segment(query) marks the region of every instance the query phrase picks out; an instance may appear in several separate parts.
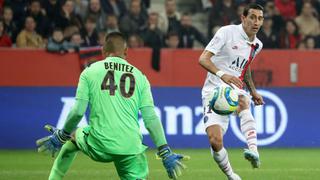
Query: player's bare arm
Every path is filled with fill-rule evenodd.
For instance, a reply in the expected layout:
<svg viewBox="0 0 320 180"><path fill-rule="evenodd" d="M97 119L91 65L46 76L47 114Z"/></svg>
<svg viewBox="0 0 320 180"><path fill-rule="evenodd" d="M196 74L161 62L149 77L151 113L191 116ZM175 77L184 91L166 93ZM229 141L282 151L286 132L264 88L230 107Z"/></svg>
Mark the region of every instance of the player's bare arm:
<svg viewBox="0 0 320 180"><path fill-rule="evenodd" d="M258 93L257 93L252 77L251 73L251 69L249 65L247 72L246 70L246 72L244 77L244 81L251 95L255 105L263 105L264 103L262 96Z"/></svg>
<svg viewBox="0 0 320 180"><path fill-rule="evenodd" d="M226 74L222 71L218 69L215 65L210 59L210 58L215 55L211 52L206 50L204 50L200 56L199 60L199 64L205 69L211 73L216 75L222 79L223 81L229 85L233 84L240 88L242 88L243 84L241 80L235 76L230 75Z"/></svg>
<svg viewBox="0 0 320 180"><path fill-rule="evenodd" d="M256 91L256 89L252 79L251 70L250 66L249 66L246 72L244 77L244 81L250 93L252 93Z"/></svg>

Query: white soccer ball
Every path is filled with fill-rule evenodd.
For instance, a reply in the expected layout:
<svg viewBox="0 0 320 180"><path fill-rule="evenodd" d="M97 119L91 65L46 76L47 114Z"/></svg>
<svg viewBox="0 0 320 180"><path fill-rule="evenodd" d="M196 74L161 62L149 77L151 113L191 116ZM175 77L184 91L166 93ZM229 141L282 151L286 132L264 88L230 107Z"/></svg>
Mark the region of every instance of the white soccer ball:
<svg viewBox="0 0 320 180"><path fill-rule="evenodd" d="M215 87L213 94L213 97L211 101L210 102L210 108L216 113L222 115L228 115L232 113L237 109L238 105L238 94L235 90L230 87L226 86Z"/></svg>

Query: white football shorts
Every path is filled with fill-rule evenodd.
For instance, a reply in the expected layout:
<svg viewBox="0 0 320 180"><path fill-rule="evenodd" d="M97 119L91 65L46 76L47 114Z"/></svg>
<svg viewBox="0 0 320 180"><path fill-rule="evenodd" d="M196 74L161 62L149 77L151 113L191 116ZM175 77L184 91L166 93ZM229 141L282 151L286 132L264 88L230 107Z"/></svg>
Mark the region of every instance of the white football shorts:
<svg viewBox="0 0 320 180"><path fill-rule="evenodd" d="M228 128L229 124L229 115L221 115L217 114L212 110L209 107L209 103L213 97L213 93L210 93L213 91L203 91L202 93L202 97L203 111L204 109L203 115L203 119L205 130L210 126L215 125L220 125L223 131L223 134L225 134ZM246 102L250 104L251 102L251 98L250 94L243 90L238 88L235 89L239 91L240 98L241 97L243 97ZM235 112L230 115L237 115L236 110Z"/></svg>
<svg viewBox="0 0 320 180"><path fill-rule="evenodd" d="M203 111L203 119L205 130L210 126L214 125L218 125L222 128L223 132L223 134L225 134L228 128L229 122L229 115L220 115L215 113L214 111L209 108L209 102L211 101L212 97L203 97L202 101L204 113Z"/></svg>

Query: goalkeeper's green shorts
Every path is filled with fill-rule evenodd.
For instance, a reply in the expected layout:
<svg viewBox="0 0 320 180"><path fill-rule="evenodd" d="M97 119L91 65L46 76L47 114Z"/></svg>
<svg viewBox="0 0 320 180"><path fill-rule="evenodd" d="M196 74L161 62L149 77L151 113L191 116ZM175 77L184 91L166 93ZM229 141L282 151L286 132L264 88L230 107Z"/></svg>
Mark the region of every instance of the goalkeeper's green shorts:
<svg viewBox="0 0 320 180"><path fill-rule="evenodd" d="M87 139L89 132L90 127L88 126L84 128L78 128L75 133L76 143L79 149L85 154L89 156L92 160L100 162L114 162L117 172L121 180L139 180L146 179L148 174L148 165L147 158L144 151L140 154L134 155L118 155L106 153L97 150L92 148L87 142Z"/></svg>

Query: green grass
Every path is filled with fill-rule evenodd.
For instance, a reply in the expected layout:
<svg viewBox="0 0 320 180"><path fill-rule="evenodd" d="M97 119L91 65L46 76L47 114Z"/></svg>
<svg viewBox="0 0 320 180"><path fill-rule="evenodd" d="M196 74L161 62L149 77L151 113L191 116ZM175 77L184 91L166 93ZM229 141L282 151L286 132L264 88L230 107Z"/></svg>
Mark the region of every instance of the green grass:
<svg viewBox="0 0 320 180"><path fill-rule="evenodd" d="M261 149L260 153L262 164L261 168L257 170L253 170L247 161L242 158L242 150L238 149L228 149L230 159L234 170L241 176L243 180L311 180L320 179L320 149ZM40 180L47 179L53 160L51 157L39 154L33 151L8 151L0 150L0 180ZM191 149L182 149L175 152L186 154L191 156L191 160L185 163L188 167L180 179L183 180L221 180L226 179L213 160L208 149L193 150ZM94 162L84 155L79 153L71 168L68 172L65 179L70 180L92 179L93 180L106 179L110 180L118 178L112 163L105 164ZM154 152L156 151L150 150L147 152L150 172L149 179L154 180L159 180L168 179L160 161L155 159Z"/></svg>

